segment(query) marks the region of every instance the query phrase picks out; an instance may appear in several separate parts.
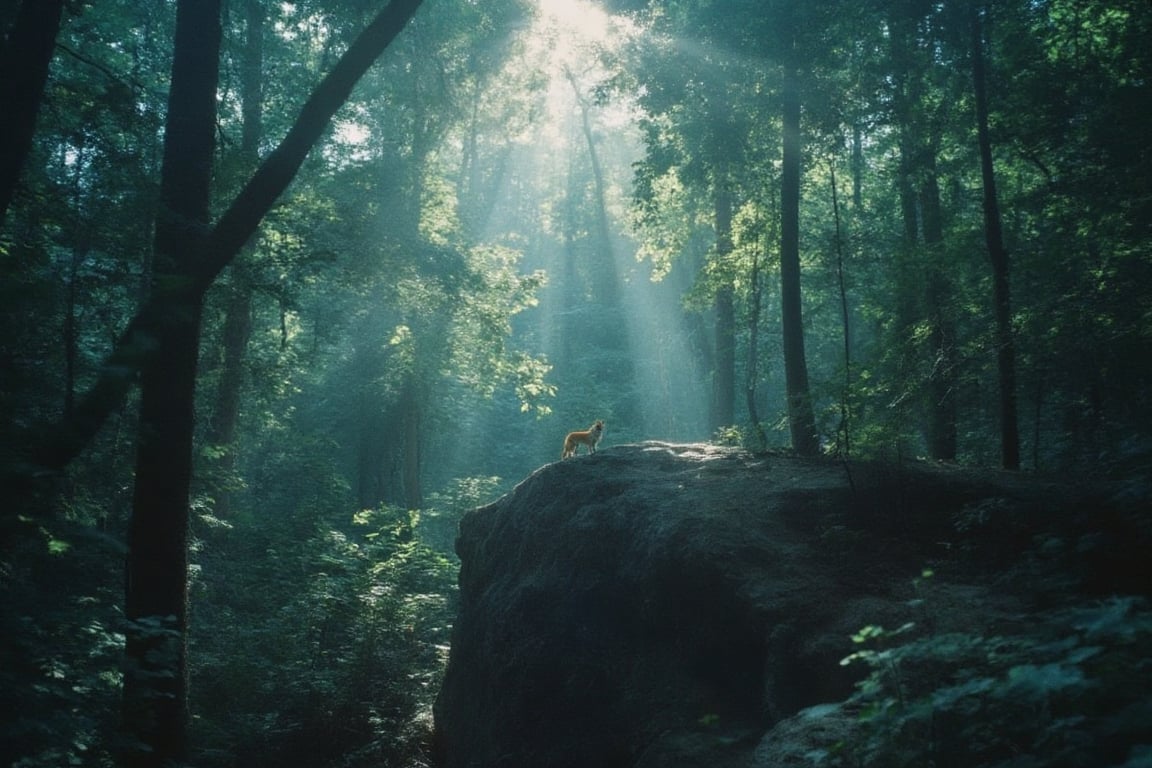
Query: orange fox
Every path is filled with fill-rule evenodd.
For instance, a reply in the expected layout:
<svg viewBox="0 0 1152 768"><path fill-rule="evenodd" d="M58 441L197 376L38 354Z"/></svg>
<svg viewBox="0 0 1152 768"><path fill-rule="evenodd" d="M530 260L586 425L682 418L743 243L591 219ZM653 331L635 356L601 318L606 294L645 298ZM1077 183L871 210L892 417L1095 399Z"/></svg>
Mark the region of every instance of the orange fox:
<svg viewBox="0 0 1152 768"><path fill-rule="evenodd" d="M604 425L602 420L597 420L588 431L572 431L566 436L563 447L562 460L575 455L578 445L582 443L586 445L590 454L595 454L596 446L603 434Z"/></svg>

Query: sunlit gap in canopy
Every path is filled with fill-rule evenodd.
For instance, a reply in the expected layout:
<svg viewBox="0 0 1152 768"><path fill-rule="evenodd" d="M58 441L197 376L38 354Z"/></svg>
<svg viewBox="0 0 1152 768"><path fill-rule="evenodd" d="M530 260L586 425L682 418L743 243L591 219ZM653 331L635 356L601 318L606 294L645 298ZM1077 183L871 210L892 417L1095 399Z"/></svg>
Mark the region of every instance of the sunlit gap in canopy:
<svg viewBox="0 0 1152 768"><path fill-rule="evenodd" d="M581 185L587 183L589 150L580 101L584 101L603 176L611 246L600 268L612 270L623 309L620 325L623 346L636 371L633 389L640 394L637 417L628 431L612 414L577 411L572 404L575 397L595 409L598 382L566 380L558 365L547 378L561 390L550 404L557 414L541 420L521 449L533 466L493 468L495 472L517 476L558 457L564 432L588 425L569 421L605 416L610 421L608 445L638 439L700 439L707 407L705 380L683 330L679 291L673 285L652 283L649 264L636 259L638 248L629 231L628 216L632 190L632 167L644 154L636 118L636 105L627 93L613 93L608 100L591 98L612 73L606 62L639 30L632 23L610 15L594 4L572 0L539 0L538 12L523 32L501 74L486 83L477 121L484 128L471 139L476 151L490 160L481 177L496 184L489 192L480 237L485 242L508 246L522 252L521 272L545 270L549 282L539 293L539 304L515 316L516 346L531 354L543 354L553 365L563 359L566 342L562 333L580 333L585 326L572 322L570 294L565 294L565 210L571 203L573 169L583 165ZM450 461L470 467L485 464L476 440L460 440ZM505 402L489 416L477 417L475 427L499 435L501 418L513 418L514 403ZM583 321L599 311L593 301L577 311Z"/></svg>
<svg viewBox="0 0 1152 768"><path fill-rule="evenodd" d="M549 111L557 117L567 153L588 153L580 97L585 100L597 155L603 171L609 223L610 258L604 268L613 269L623 313L629 357L638 394L636 419L625 439L700 439L706 437L707 389L684 330L680 293L673 285L653 283L650 264L637 260L638 245L628 228L633 166L645 153L636 120L637 106L628 93L614 92L607 101L593 98L593 90L614 74L603 61L612 59L626 43L643 35L642 29L627 18L608 14L599 5L581 0L538 0L540 12L538 41L547 46L546 56L550 66ZM556 382L562 387L584 387L582 382ZM544 320L552 327L554 317ZM619 430L610 433L621 439Z"/></svg>
<svg viewBox="0 0 1152 768"><path fill-rule="evenodd" d="M595 3L582 0L537 0L540 24L546 28L550 27L566 32L565 40L557 49L557 55L568 53L567 46L583 43L606 45L612 43L612 38L620 34L620 27L626 23L623 19L609 15L606 11Z"/></svg>
<svg viewBox="0 0 1152 768"><path fill-rule="evenodd" d="M542 116L517 153L517 175L556 180L552 192L540 201L540 223L558 248L561 240L559 215L567 199L566 183L574 165L587 165L590 152L583 122L587 116L604 183L605 201L608 215L609 245L600 269L611 269L621 303L626 352L634 368L638 410L632 425L613 424L615 440L651 437L700 439L703 420L697 417L707 412L700 375L683 330L679 293L670 286L654 284L650 279L650 264L637 262L638 246L629 233L628 214L632 191L632 168L644 152L636 120L636 105L627 93L613 92L607 100L593 98L596 88L614 74L605 62L641 30L626 19L611 16L594 4L572 0L539 0L539 14L526 50L547 78ZM533 324L546 344L542 350L553 360L564 344L559 334L573 325L559 322L560 305L555 282L542 298L541 305L522 319ZM557 381L562 402L566 391L587 390L588 382ZM562 267L559 258L535 263L554 274ZM621 434L620 427L631 427L631 434Z"/></svg>

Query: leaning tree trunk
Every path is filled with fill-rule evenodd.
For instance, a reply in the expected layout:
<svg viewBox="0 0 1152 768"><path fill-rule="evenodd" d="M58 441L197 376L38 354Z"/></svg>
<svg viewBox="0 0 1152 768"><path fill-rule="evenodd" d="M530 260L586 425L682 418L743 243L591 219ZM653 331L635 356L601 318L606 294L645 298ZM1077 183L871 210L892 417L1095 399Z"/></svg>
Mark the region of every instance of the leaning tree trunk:
<svg viewBox="0 0 1152 768"><path fill-rule="evenodd" d="M159 768L182 761L186 751L187 696L186 634L187 626L187 547L194 422L193 408L203 292L193 289L192 272L208 227L221 33L219 0L179 0L161 179L160 211L157 216L151 295L167 309L159 316L155 350L141 370L141 399L133 507L128 539L125 610L127 621L123 719L128 738L124 762L133 768Z"/></svg>
<svg viewBox="0 0 1152 768"><path fill-rule="evenodd" d="M810 456L819 454L819 444L810 394L804 342L800 277L799 228L801 142L801 103L799 91L798 74L792 65L785 67L785 81L782 102L781 231L780 257L783 345L789 426L793 450L801 455Z"/></svg>
<svg viewBox="0 0 1152 768"><path fill-rule="evenodd" d="M1017 406L1014 335L1012 329L1008 251L1004 246L988 123L988 104L984 58L983 29L979 4L973 3L971 11L972 39L972 66L979 146L984 193L983 204L986 242L993 275L993 293L999 386L1001 454L1002 468L1016 470L1020 465L1020 451Z"/></svg>

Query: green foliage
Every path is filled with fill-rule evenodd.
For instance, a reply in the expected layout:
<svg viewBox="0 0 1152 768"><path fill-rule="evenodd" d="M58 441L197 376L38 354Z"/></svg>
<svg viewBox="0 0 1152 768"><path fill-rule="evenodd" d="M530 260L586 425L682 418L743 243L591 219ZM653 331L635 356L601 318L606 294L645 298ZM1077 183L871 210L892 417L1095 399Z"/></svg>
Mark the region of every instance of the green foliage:
<svg viewBox="0 0 1152 768"><path fill-rule="evenodd" d="M204 578L216 606L200 618L205 624L197 634L193 668L198 745L197 765L232 765L237 758L249 765L409 765L421 755L427 735L428 713L444 663L454 598L455 563L423 543L421 513L383 507L353 514L347 526L317 529L307 540L296 544L292 556L282 550L275 561Z"/></svg>
<svg viewBox="0 0 1152 768"><path fill-rule="evenodd" d="M744 445L748 439L746 432L738 425L728 425L720 427L713 433L712 441L720 445L739 446Z"/></svg>
<svg viewBox="0 0 1152 768"><path fill-rule="evenodd" d="M465 513L497 499L507 488L501 478L493 476L453 478L445 487L429 495L428 508L421 510L418 532L421 541L440 554L455 560L455 543L459 522Z"/></svg>
<svg viewBox="0 0 1152 768"><path fill-rule="evenodd" d="M1140 764L1141 746L1152 740L1152 669L1147 660L1152 652L1152 611L1143 599L1120 597L1064 609L1038 619L1022 617L1014 631L994 634L952 633L902 639L913 631L912 624L891 633L879 627L864 627L852 640L866 647L848 656L842 664L864 663L869 671L846 706L860 713L861 736L857 743L843 745L845 764L868 766L910 766L939 765L1012 767Z"/></svg>
<svg viewBox="0 0 1152 768"><path fill-rule="evenodd" d="M117 594L121 581L117 566L122 553L112 540L85 524L63 524L58 521L12 524L9 520L4 527L5 546L0 555L0 656L0 691L0 764L22 768L56 768L63 766L111 766L120 701L121 661L124 639Z"/></svg>
<svg viewBox="0 0 1152 768"><path fill-rule="evenodd" d="M464 383L486 397L491 397L497 389L511 382L522 411L544 416L550 412L547 400L556 395L556 388L544 379L551 368L543 358L507 347L514 316L538 303L536 294L545 281L545 273L539 270L525 276L516 270L522 254L496 245L473 248L469 255L469 268L474 278L470 291L460 293L452 310L455 318L450 341L452 357L447 366Z"/></svg>

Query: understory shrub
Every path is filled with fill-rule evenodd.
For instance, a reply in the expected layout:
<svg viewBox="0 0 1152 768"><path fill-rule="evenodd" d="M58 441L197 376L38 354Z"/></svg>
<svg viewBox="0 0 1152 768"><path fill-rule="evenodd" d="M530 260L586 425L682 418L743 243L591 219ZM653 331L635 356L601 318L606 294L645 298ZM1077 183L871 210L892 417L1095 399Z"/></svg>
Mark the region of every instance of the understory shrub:
<svg viewBox="0 0 1152 768"><path fill-rule="evenodd" d="M1015 631L998 634L952 633L914 637L913 624L891 632L875 626L866 627L853 638L862 648L842 661L846 664L866 664L869 671L845 706L859 714L859 738L817 757L859 766L963 768L1055 768L1061 766L1111 766L1133 768L1152 766L1152 614L1146 601L1132 597L1116 597L1106 601L1067 608L1041 618L1021 616Z"/></svg>

